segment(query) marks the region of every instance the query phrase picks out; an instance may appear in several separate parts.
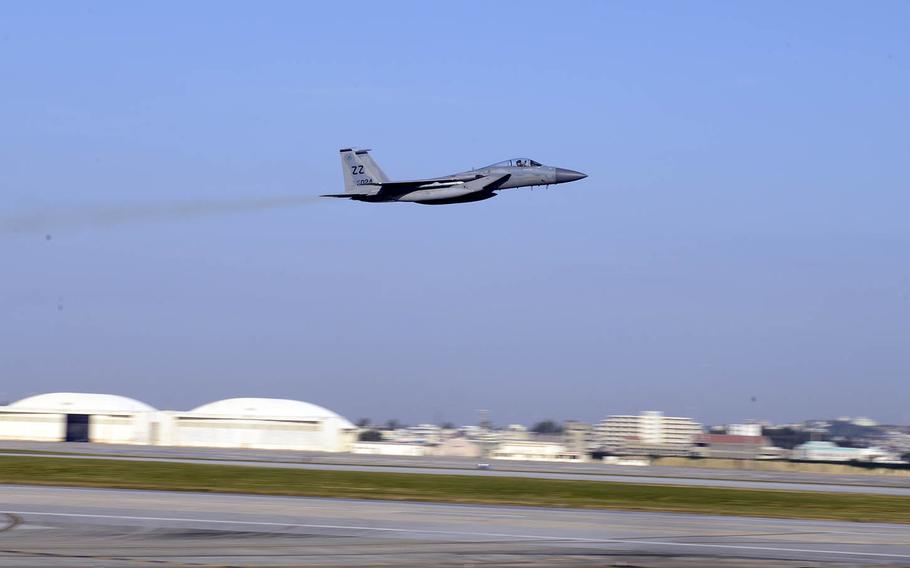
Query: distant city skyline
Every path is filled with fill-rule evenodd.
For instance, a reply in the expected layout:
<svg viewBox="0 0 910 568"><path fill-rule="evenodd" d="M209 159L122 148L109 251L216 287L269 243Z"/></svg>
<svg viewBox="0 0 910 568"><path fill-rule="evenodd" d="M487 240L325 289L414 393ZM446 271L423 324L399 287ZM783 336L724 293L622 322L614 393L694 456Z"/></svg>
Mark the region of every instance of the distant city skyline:
<svg viewBox="0 0 910 568"><path fill-rule="evenodd" d="M910 424L910 183L908 2L646 3L637 2L394 4L229 4L203 1L189 4L80 3L4 3L0 9L0 72L4 78L0 142L0 397L13 401L31 394L61 391L117 393L163 408L188 409L214 400L246 396L301 399L351 418L471 424L484 408L496 424L529 423L548 418L586 420L653 409L712 425L757 418L778 423L844 415L867 416L883 423ZM343 190L339 148L367 147L392 178L407 179L453 172L520 156L585 171L589 178L554 188L511 192L480 203L439 207L328 202L314 197ZM101 222L73 223L80 214Z"/></svg>
<svg viewBox="0 0 910 568"><path fill-rule="evenodd" d="M620 416L636 416L649 413L656 413L666 417L693 419L705 429L712 427L737 426L748 424L757 424L767 426L784 426L792 424L804 424L814 422L828 422L843 421L867 426L876 425L910 426L910 424L880 422L870 417L864 416L806 417L778 422L764 419L746 418L720 423L704 422L696 416L684 416L653 409L647 409L621 413L610 413L597 418L587 419L568 418L548 415L530 419L507 422L497 422L494 415L488 412L484 415L490 426L497 429L504 429L514 425L519 425L529 428L544 421L553 421L559 424L578 422L594 425L611 417ZM477 412L473 419L469 418L465 421L429 419L406 420L399 416L343 416L355 424L363 420L369 420L369 426L385 427L393 421L401 427L410 427L429 424L437 425L450 424L458 428L483 424L484 418ZM205 401L198 405L183 407L162 407L155 405L153 401L136 399L160 411L190 411L197 407L214 402L214 400ZM50 394L37 392L14 399L0 398L0 407L14 403L31 396ZM88 393L97 394L124 396L120 393ZM301 401L315 404L315 401Z"/></svg>

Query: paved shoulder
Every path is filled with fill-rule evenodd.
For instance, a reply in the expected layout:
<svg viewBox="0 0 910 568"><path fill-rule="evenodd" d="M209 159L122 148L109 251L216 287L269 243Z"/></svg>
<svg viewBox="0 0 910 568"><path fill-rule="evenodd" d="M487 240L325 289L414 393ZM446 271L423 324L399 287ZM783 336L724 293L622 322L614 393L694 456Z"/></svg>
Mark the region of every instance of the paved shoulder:
<svg viewBox="0 0 910 568"><path fill-rule="evenodd" d="M7 530L0 532L0 566L47 566L49 549L63 561L77 560L76 566L107 557L106 566L126 566L138 559L176 566L186 562L236 565L314 563L329 566L371 563L437 565L469 562L499 565L547 566L569 561L578 566L602 566L610 557L643 566L696 566L698 562L719 566L783 566L819 562L848 566L881 564L910 565L910 543L907 526L673 514L477 506L351 500L39 487L0 486L0 501L5 509Z"/></svg>

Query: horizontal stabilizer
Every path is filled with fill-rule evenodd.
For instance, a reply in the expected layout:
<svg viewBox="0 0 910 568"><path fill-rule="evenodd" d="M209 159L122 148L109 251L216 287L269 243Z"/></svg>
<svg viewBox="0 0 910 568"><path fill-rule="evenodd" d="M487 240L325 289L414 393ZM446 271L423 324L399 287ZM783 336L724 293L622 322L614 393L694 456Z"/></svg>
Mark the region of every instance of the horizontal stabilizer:
<svg viewBox="0 0 910 568"><path fill-rule="evenodd" d="M344 194L328 194L320 195L320 197L341 198L350 198L367 197L371 194L369 194L342 193Z"/></svg>

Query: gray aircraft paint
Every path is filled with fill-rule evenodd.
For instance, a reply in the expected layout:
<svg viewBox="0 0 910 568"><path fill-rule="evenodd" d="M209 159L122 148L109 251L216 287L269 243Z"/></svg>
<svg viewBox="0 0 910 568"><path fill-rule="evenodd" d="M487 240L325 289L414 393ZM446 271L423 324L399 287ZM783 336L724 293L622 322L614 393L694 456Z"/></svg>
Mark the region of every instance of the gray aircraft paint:
<svg viewBox="0 0 910 568"><path fill-rule="evenodd" d="M322 197L348 198L353 200L369 202L410 202L422 204L448 204L478 201L495 197L499 190L522 187L547 186L584 179L586 174L568 169L543 165L531 159L522 158L503 161L484 167L437 178L396 181L391 181L370 155L368 150L348 148L340 150L345 186L344 194L327 194Z"/></svg>

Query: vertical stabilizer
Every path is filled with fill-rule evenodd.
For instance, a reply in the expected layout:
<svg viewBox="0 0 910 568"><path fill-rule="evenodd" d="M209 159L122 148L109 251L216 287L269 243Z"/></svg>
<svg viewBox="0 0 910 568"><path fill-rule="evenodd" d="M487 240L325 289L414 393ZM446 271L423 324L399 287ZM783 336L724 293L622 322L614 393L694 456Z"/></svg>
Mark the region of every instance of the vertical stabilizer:
<svg viewBox="0 0 910 568"><path fill-rule="evenodd" d="M378 184L387 182L388 178L378 165L369 154L369 150L361 150L348 148L340 150L345 184L345 193L362 194L377 193L379 189Z"/></svg>
<svg viewBox="0 0 910 568"><path fill-rule="evenodd" d="M355 153L364 165L365 171L369 171L376 182L383 183L390 181L388 177L374 160L369 153L369 150L360 150Z"/></svg>

